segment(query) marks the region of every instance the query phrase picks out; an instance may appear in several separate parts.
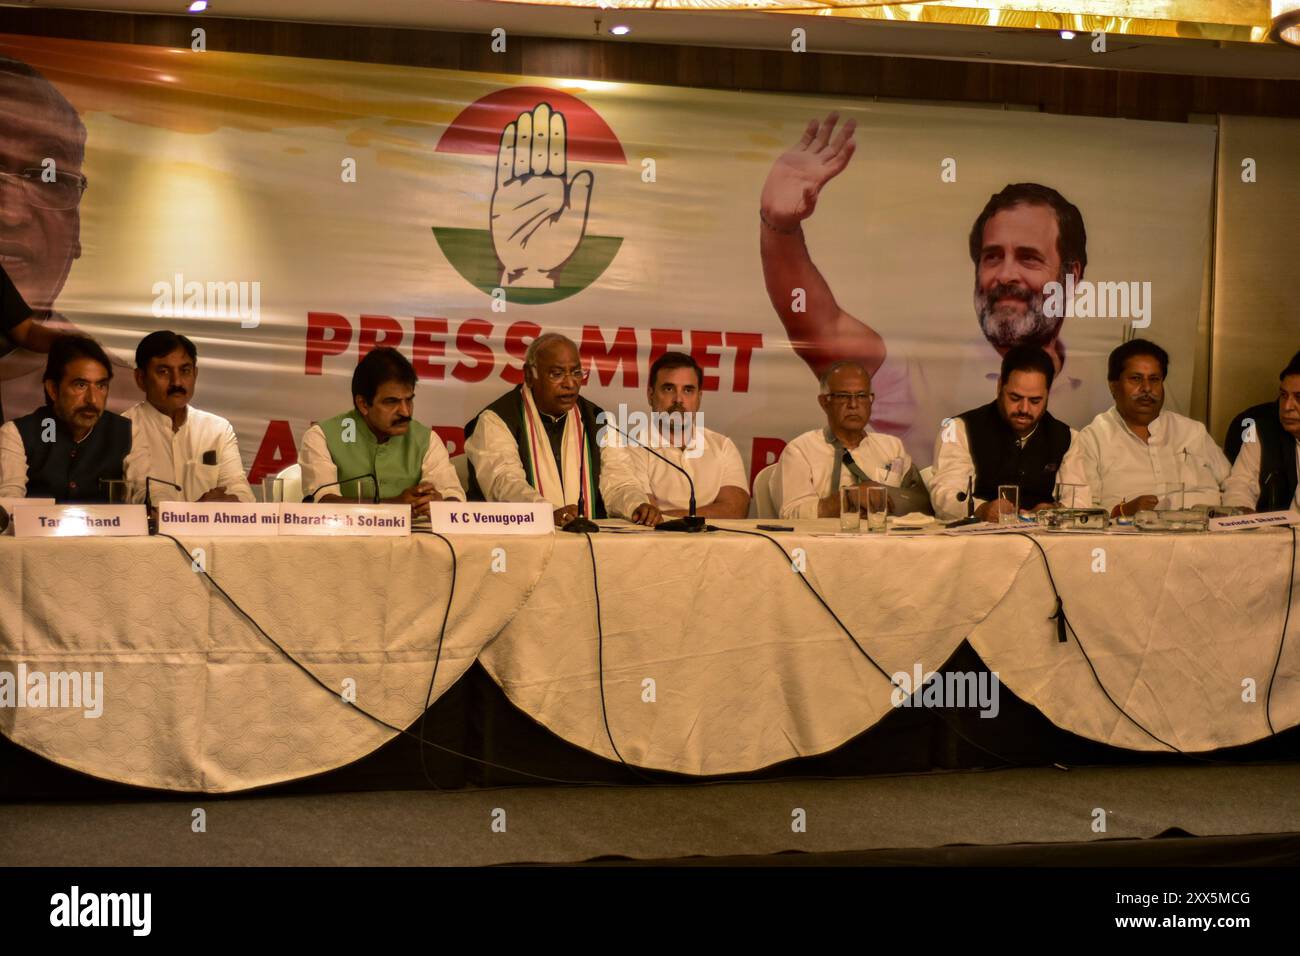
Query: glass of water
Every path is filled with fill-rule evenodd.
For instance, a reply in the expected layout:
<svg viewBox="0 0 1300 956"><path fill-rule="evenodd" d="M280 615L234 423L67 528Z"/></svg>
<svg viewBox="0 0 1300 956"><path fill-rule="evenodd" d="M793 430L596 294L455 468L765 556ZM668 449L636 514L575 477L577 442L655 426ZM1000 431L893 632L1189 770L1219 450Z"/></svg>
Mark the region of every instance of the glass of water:
<svg viewBox="0 0 1300 956"><path fill-rule="evenodd" d="M999 524L1006 525L1014 525L1019 523L1019 485L998 485L998 500L1008 502L1011 506L1009 510L999 511Z"/></svg>
<svg viewBox="0 0 1300 956"><path fill-rule="evenodd" d="M847 533L856 533L860 532L861 518L860 495L859 489L856 485L840 488L840 531Z"/></svg>
<svg viewBox="0 0 1300 956"><path fill-rule="evenodd" d="M282 503L284 492L284 479L276 477L266 477L261 481L262 499L262 503Z"/></svg>
<svg viewBox="0 0 1300 956"><path fill-rule="evenodd" d="M888 501L888 489L881 486L869 486L864 489L869 532L884 532L887 527Z"/></svg>

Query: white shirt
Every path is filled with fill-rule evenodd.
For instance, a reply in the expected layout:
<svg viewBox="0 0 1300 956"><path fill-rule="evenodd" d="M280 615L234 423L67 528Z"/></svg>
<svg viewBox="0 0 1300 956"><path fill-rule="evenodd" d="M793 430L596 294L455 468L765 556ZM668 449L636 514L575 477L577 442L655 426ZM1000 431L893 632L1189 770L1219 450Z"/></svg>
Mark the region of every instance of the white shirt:
<svg viewBox="0 0 1300 956"><path fill-rule="evenodd" d="M528 483L515 438L503 420L493 411L483 410L473 433L465 442L465 452L473 468L478 485L487 501L526 502L540 503L548 500ZM629 518L637 508L648 502L648 491L638 479L632 466L628 448L611 444L600 447L600 472L599 491L609 516ZM553 454L548 439L545 445L545 453Z"/></svg>
<svg viewBox="0 0 1300 956"><path fill-rule="evenodd" d="M1177 484L1183 485L1181 508L1201 504L1221 504L1221 487L1231 471L1228 461L1203 424L1174 412L1164 411L1149 425L1150 441L1145 443L1125 422L1114 405L1079 432L1062 464L1060 482L1087 486L1085 497L1094 505L1110 510L1116 505L1148 494L1157 496L1159 509L1178 508Z"/></svg>
<svg viewBox="0 0 1300 956"><path fill-rule="evenodd" d="M304 496L339 479L338 471L330 453L324 432L318 424L313 424L304 435L299 455ZM419 483L432 484L442 499L467 500L444 444L436 433L431 433L429 446L422 461ZM323 491L322 495L339 495L341 489L336 485ZM367 427L362 422L358 427Z"/></svg>
<svg viewBox="0 0 1300 956"><path fill-rule="evenodd" d="M28 466L25 449L15 421L9 421L0 427L0 498L20 498L26 496ZM149 446L137 423L133 421L131 427L132 437L131 448L123 461L123 477L129 484L132 501L139 503L144 501L145 489L144 479L150 472Z"/></svg>
<svg viewBox="0 0 1300 956"><path fill-rule="evenodd" d="M1261 491L1260 476L1261 447L1259 440L1243 442L1237 458L1233 465L1229 476L1224 483L1223 504L1256 509ZM1300 483L1300 439L1296 439L1297 478ZM1300 508L1300 484L1298 484L1296 498L1292 503L1293 507Z"/></svg>
<svg viewBox="0 0 1300 956"><path fill-rule="evenodd" d="M695 429L695 448L670 446L665 439L654 445L642 432L632 432L634 438L652 445L656 452L685 469L694 483L697 508L713 504L722 488L732 486L748 493L748 482L741 455L733 442L726 436L698 425ZM629 453L636 476L661 510L689 509L690 485L685 476L644 448L628 442Z"/></svg>
<svg viewBox="0 0 1300 956"><path fill-rule="evenodd" d="M819 500L829 495L835 455L833 446L825 440L823 429L819 428L802 434L786 445L779 462L780 490L780 518L817 518ZM859 445L850 451L851 456L867 478L897 488L913 464L900 439L893 436L874 432L865 432ZM839 487L855 486L857 482L847 466L841 465Z"/></svg>
<svg viewBox="0 0 1300 956"><path fill-rule="evenodd" d="M181 485L182 491L154 482L150 488L150 501L197 501L207 492L219 486L242 502L255 502L254 494L245 477L235 431L226 419L191 406L187 407L186 420L177 431L173 429L171 416L163 413L147 402L142 402L127 410L124 415L133 422L148 443L152 469L151 476ZM204 454L215 451L216 464L203 464Z"/></svg>
<svg viewBox="0 0 1300 956"><path fill-rule="evenodd" d="M969 485L969 479L975 475L975 466L970 452L969 438L964 419L955 416L951 421L951 429L942 426L934 447L934 471L930 486L930 494L936 517L942 520L953 520L965 517L967 513L967 502L957 500L957 494L966 492ZM976 497L975 502L976 509L984 504L987 500ZM1077 433L1072 427L1070 431L1072 444L1077 437Z"/></svg>

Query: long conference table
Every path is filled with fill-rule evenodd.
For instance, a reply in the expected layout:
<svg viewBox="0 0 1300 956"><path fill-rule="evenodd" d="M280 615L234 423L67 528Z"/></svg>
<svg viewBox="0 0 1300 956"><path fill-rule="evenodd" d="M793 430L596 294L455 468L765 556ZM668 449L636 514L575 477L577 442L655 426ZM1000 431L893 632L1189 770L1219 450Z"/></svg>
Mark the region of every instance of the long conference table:
<svg viewBox="0 0 1300 956"><path fill-rule="evenodd" d="M186 550L203 548L207 572L259 627L254 627L167 538L0 539L0 671L103 673L102 714L71 707L0 707L0 731L13 742L55 763L102 779L165 790L224 793L295 780L351 764L394 739L478 662L513 705L568 745L635 767L693 776L740 774L835 750L893 713L900 698L892 674L937 671L964 640L1007 690L1066 732L1127 751L1199 753L1261 741L1300 723L1300 612L1290 614L1295 538L1287 528L1216 534L839 534L837 520L794 522L794 532L755 533L755 521L725 521L709 535L606 532L594 535L326 538L181 538ZM1062 643L1045 558L1071 626Z"/></svg>

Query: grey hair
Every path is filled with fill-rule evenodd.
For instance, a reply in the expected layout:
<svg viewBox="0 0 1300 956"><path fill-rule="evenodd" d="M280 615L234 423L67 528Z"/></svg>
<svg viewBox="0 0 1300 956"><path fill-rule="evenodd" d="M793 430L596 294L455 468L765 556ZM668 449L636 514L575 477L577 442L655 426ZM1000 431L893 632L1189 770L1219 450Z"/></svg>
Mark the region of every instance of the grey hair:
<svg viewBox="0 0 1300 956"><path fill-rule="evenodd" d="M537 358L542 350L558 342L566 343L574 348L575 352L578 351L578 346L568 337L558 332L548 332L540 335L531 342L526 350L525 365L536 367Z"/></svg>
<svg viewBox="0 0 1300 956"><path fill-rule="evenodd" d="M840 360L829 366L822 374L819 379L820 389L820 394L827 394L830 390L830 379L837 371L847 368L851 368L861 371L870 384L871 375L862 363L852 360Z"/></svg>

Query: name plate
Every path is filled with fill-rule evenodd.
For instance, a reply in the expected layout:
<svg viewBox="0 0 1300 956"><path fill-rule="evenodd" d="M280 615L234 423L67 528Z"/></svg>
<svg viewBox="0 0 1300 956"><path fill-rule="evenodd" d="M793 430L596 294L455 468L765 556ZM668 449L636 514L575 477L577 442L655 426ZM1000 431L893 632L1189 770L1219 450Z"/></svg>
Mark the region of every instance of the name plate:
<svg viewBox="0 0 1300 956"><path fill-rule="evenodd" d="M280 534L281 505L276 503L212 502L162 502L158 504L159 532L169 534L201 534L205 536L263 536Z"/></svg>
<svg viewBox="0 0 1300 956"><path fill-rule="evenodd" d="M1240 530L1248 528L1300 524L1300 514L1293 510L1219 517L1209 519L1209 530L1219 532Z"/></svg>
<svg viewBox="0 0 1300 956"><path fill-rule="evenodd" d="M444 534L539 535L554 532L554 508L550 503L458 502L430 502L430 515L432 530Z"/></svg>
<svg viewBox="0 0 1300 956"><path fill-rule="evenodd" d="M16 505L13 513L15 537L148 536L148 527L145 507L141 505L43 505L27 502Z"/></svg>
<svg viewBox="0 0 1300 956"><path fill-rule="evenodd" d="M410 506L405 504L354 504L339 502L305 504L287 503L278 506L281 512L279 535L343 536L410 536L412 522Z"/></svg>
<svg viewBox="0 0 1300 956"><path fill-rule="evenodd" d="M12 533L12 520L15 508L20 505L55 505L55 498L30 498L0 497L0 533Z"/></svg>

